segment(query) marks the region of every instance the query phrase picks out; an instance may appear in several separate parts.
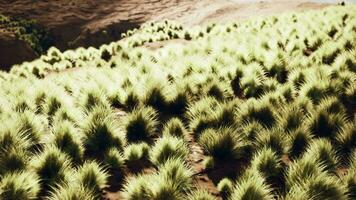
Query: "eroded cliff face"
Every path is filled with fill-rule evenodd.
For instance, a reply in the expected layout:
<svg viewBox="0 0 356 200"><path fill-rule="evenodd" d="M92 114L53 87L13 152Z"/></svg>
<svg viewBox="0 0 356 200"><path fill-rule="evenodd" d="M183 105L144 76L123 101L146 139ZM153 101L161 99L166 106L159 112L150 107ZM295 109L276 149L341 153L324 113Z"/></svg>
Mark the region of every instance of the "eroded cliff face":
<svg viewBox="0 0 356 200"><path fill-rule="evenodd" d="M0 0L0 13L5 15L19 17L36 20L39 24L47 29L53 38L54 45L61 50L92 46L97 47L108 42L119 40L123 32L135 28L148 21L158 21L166 19L174 20L188 26L211 22L221 22L242 19L258 15L266 15L291 10L299 10L320 8L326 5L314 3L305 4L306 0L297 0L293 1L279 0L270 0L255 2L220 0L99 0L48 0L44 1L22 0ZM33 56L27 48L19 43L15 46L19 48L12 52L20 54L29 59ZM5 66L9 64L17 64L24 61L19 55L18 59L6 60L0 62L0 66ZM10 44L0 44L5 47L0 49L0 52L5 52Z"/></svg>

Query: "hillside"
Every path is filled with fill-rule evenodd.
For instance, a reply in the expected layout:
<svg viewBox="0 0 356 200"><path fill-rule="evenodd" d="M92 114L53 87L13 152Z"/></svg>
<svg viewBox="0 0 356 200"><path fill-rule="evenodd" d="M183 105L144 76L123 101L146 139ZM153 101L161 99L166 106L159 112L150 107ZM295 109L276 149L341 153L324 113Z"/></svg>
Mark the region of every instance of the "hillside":
<svg viewBox="0 0 356 200"><path fill-rule="evenodd" d="M0 148L0 199L74 199L183 200L253 200L258 199L313 200L356 199L356 5L337 5L318 10L299 12L289 12L221 23L212 22L196 26L190 26L175 21L147 22L137 29L127 31L121 40L100 46L61 51L53 47L49 49L48 53L33 61L13 66L10 72L0 72Z"/></svg>
<svg viewBox="0 0 356 200"><path fill-rule="evenodd" d="M288 1L282 0L253 1L237 0L232 1L228 0L127 0L101 0L100 2L93 0L58 0L44 1L22 0L0 0L0 13L8 17L18 19L30 21L36 21L37 26L41 27L41 32L48 32L48 37L39 45L33 46L33 43L29 42L29 46L34 47L32 52L30 48L26 48L26 43L22 43L23 36L28 34L21 34L20 38L13 35L3 34L4 25L0 23L0 51L3 52L0 56L0 69L8 70L14 64L19 64L25 61L29 61L43 53L38 51L38 47L43 47L46 52L48 44L48 39L50 39L50 44L55 46L62 51L82 47L99 47L100 45L121 39L121 34L131 29L137 28L144 23L154 21L173 20L187 26L191 26L203 24L211 22L224 22L232 20L239 20L258 15L267 15L294 10L298 11L322 8L329 5L324 3L312 3L305 0ZM17 56L14 56L13 52L19 52Z"/></svg>

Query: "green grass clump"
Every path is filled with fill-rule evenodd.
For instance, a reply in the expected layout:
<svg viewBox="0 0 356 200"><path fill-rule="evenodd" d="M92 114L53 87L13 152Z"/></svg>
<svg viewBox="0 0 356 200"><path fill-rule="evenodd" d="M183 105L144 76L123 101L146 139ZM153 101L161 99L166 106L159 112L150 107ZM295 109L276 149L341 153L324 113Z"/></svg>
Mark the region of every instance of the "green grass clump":
<svg viewBox="0 0 356 200"><path fill-rule="evenodd" d="M98 195L94 195L96 194L89 188L79 184L63 184L54 189L54 190L47 199L50 200L94 200L98 198Z"/></svg>
<svg viewBox="0 0 356 200"><path fill-rule="evenodd" d="M168 159L159 169L156 173L152 174L142 174L128 178L125 183L123 187L123 197L126 199L136 199L140 200L149 199L155 199L159 200L168 199L180 199L191 189L192 185L192 180L191 178L192 174L191 170L187 167L181 159Z"/></svg>
<svg viewBox="0 0 356 200"><path fill-rule="evenodd" d="M198 143L202 145L206 153L211 156L215 159L221 160L238 159L246 155L247 146L244 141L233 128L224 127L219 129L208 129L204 131L198 139Z"/></svg>
<svg viewBox="0 0 356 200"><path fill-rule="evenodd" d="M165 136L169 136L169 135L177 137L181 137L184 138L184 137L187 133L187 131L184 125L180 119L178 118L172 118L165 124L163 130L162 129L162 134Z"/></svg>
<svg viewBox="0 0 356 200"><path fill-rule="evenodd" d="M115 147L119 149L123 149L123 145L125 144L125 140L122 132L118 128L118 122L116 121L114 113L110 109L103 107L96 107L90 112L84 122L82 123L81 128L84 136L83 140L86 154L97 154L101 152L107 152L111 147Z"/></svg>
<svg viewBox="0 0 356 200"><path fill-rule="evenodd" d="M336 199L345 200L347 199L346 191L348 191L346 189L336 177L327 175L326 173L322 173L308 180L307 180L305 184L302 186L304 191L305 190L309 200L311 197L312 199L321 200L325 199L330 200Z"/></svg>
<svg viewBox="0 0 356 200"><path fill-rule="evenodd" d="M305 114L303 112L300 108L293 107L289 107L285 109L284 109L278 117L278 123L280 126L282 130L291 131L292 131L299 128L303 122L305 118Z"/></svg>
<svg viewBox="0 0 356 200"><path fill-rule="evenodd" d="M106 170L96 162L94 161L87 161L77 170L76 175L76 180L85 187L88 188L94 192L94 194L100 194L101 189L102 189L107 185L109 176Z"/></svg>
<svg viewBox="0 0 356 200"><path fill-rule="evenodd" d="M208 191L200 189L199 189L192 191L188 196L188 200L216 200L217 198L208 192Z"/></svg>
<svg viewBox="0 0 356 200"><path fill-rule="evenodd" d="M103 161L111 175L114 175L120 179L123 178L123 177L125 173L125 165L124 156L120 151L115 148L111 148L106 154L104 157Z"/></svg>
<svg viewBox="0 0 356 200"><path fill-rule="evenodd" d="M314 160L317 162L320 162L321 165L325 166L327 170L331 170L332 171L336 169L339 162L339 159L337 155L335 150L332 145L328 140L323 139L319 139L313 141L308 148L305 154L304 153L305 159L309 159Z"/></svg>
<svg viewBox="0 0 356 200"><path fill-rule="evenodd" d="M233 101L229 103L222 103L218 102L215 98L210 97L206 97L193 104L192 103L189 107L186 115L190 122L189 124L189 128L194 134L197 138L205 129L212 128L218 128L222 126L231 126L235 125L236 121L236 117L234 111L234 109L237 103Z"/></svg>
<svg viewBox="0 0 356 200"><path fill-rule="evenodd" d="M80 100L79 104L86 110L91 110L96 107L102 106L103 107L109 107L109 105L110 105L108 100L107 97L104 92L99 89L95 88L91 88L93 89L89 89L82 91L79 98Z"/></svg>
<svg viewBox="0 0 356 200"><path fill-rule="evenodd" d="M238 113L239 119L243 122L247 122L256 121L269 128L273 126L275 124L276 120L276 115L275 115L273 107L267 102L250 101L242 106L238 109Z"/></svg>
<svg viewBox="0 0 356 200"><path fill-rule="evenodd" d="M286 150L290 158L297 158L301 156L305 152L312 140L312 136L311 134L306 128L302 127L292 131L289 136L288 139L286 147Z"/></svg>
<svg viewBox="0 0 356 200"><path fill-rule="evenodd" d="M5 200L6 199L11 199L16 200L14 199L28 200L37 199L40 191L40 182L39 178L35 173L31 172L21 171L23 172L10 173L2 177L1 176L0 185L0 198Z"/></svg>
<svg viewBox="0 0 356 200"><path fill-rule="evenodd" d="M226 198L227 197L232 193L234 187L234 183L228 178L222 178L224 179L220 180L217 186L217 188L222 196Z"/></svg>
<svg viewBox="0 0 356 200"><path fill-rule="evenodd" d="M18 115L16 120L17 126L17 131L22 133L28 136L29 140L30 139L33 146L39 145L41 139L41 135L44 131L43 124L41 123L41 119L40 119L33 113L29 111L24 111L26 112L21 113Z"/></svg>
<svg viewBox="0 0 356 200"><path fill-rule="evenodd" d="M308 127L312 134L313 134L318 137L323 137L333 139L336 137L338 132L346 123L347 122L344 116L345 115L337 114L333 114L329 113L324 110L319 110L312 114L309 118L308 123Z"/></svg>
<svg viewBox="0 0 356 200"><path fill-rule="evenodd" d="M137 143L131 144L126 147L124 151L124 156L126 160L127 163L131 163L134 164L134 163L143 159L148 159L149 157L149 151L150 147L147 143L143 142L139 143Z"/></svg>
<svg viewBox="0 0 356 200"><path fill-rule="evenodd" d="M258 174L253 174L239 181L234 188L232 193L230 197L231 200L250 200L257 199L266 200L270 200L274 199L271 188L266 184L264 179L257 173Z"/></svg>
<svg viewBox="0 0 356 200"><path fill-rule="evenodd" d="M190 190L192 186L192 182L191 178L192 174L191 170L185 165L183 160L179 159L168 159L162 166L159 171L159 173L156 178L157 183L153 185L152 189L153 195L153 199L161 200L168 199L181 199L183 195Z"/></svg>
<svg viewBox="0 0 356 200"><path fill-rule="evenodd" d="M356 149L356 127L355 123L349 123L343 127L342 128L339 132L336 139L339 151L340 154L345 157L348 158L352 152Z"/></svg>
<svg viewBox="0 0 356 200"><path fill-rule="evenodd" d="M320 174L325 171L325 166L324 166L319 163L314 161L307 158L302 158L298 160L293 162L289 167L286 174L286 179L287 187L290 188L296 185L304 184L306 180L312 179L319 174Z"/></svg>
<svg viewBox="0 0 356 200"><path fill-rule="evenodd" d="M127 178L126 182L123 187L123 197L128 200L142 200L151 199L152 197L151 184L150 180L154 176L150 175L138 175L136 176L131 176L128 180Z"/></svg>
<svg viewBox="0 0 356 200"><path fill-rule="evenodd" d="M84 149L82 140L82 136L77 128L75 128L73 124L71 122L67 121L62 121L57 123L56 123L54 128L52 132L52 139L51 144L55 145L58 148L65 153L69 155L74 163L80 163L83 161Z"/></svg>
<svg viewBox="0 0 356 200"><path fill-rule="evenodd" d="M38 155L33 159L31 161L31 168L38 174L40 178L41 189L41 194L46 193L52 188L56 186L60 182L69 180L69 174L72 170L70 159L67 155L62 152L57 148L52 146L48 146L42 153Z"/></svg>
<svg viewBox="0 0 356 200"><path fill-rule="evenodd" d="M149 107L145 107L141 108L138 108L134 110L126 116L124 125L124 129L126 133L126 137L129 142L135 142L148 141L152 139L151 137L152 137L156 134L157 128L157 114L155 110L153 108Z"/></svg>
<svg viewBox="0 0 356 200"><path fill-rule="evenodd" d="M282 176L282 169L281 160L276 153L272 150L267 148L257 152L251 162L251 169L257 171L268 181L272 181L277 179Z"/></svg>
<svg viewBox="0 0 356 200"><path fill-rule="evenodd" d="M154 144L154 145L150 151L150 161L157 166L162 164L166 162L169 159L178 158L182 158L180 159L185 160L189 152L188 147L184 140L173 136L165 136L161 138Z"/></svg>
<svg viewBox="0 0 356 200"><path fill-rule="evenodd" d="M283 132L281 129L277 128L273 128L272 130L264 130L258 134L257 139L256 137L255 147L257 150L261 150L264 148L269 148L276 152L279 156L280 155L284 154L286 147L286 142L283 138Z"/></svg>
<svg viewBox="0 0 356 200"><path fill-rule="evenodd" d="M162 111L164 111L167 107L167 95L165 91L163 86L161 84L163 83L157 83L150 83L148 88L146 90L145 96L143 102L144 104L152 107L157 110Z"/></svg>
<svg viewBox="0 0 356 200"><path fill-rule="evenodd" d="M0 152L0 176L8 172L13 172L23 170L27 167L30 155L28 149L34 144L29 140L29 136L21 132L17 132L16 129L9 129L4 125L0 125L0 147L1 145Z"/></svg>

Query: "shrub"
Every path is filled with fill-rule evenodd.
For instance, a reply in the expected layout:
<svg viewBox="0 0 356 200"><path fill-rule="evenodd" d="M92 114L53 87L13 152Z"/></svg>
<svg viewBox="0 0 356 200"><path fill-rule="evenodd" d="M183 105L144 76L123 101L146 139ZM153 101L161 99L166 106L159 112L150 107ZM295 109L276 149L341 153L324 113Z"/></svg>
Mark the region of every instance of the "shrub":
<svg viewBox="0 0 356 200"><path fill-rule="evenodd" d="M274 196L272 195L272 191L261 176L257 173L258 174L253 174L245 178L238 182L233 190L232 194L230 198L232 200L242 200L246 199L251 200L253 199L270 200L274 199Z"/></svg>
<svg viewBox="0 0 356 200"><path fill-rule="evenodd" d="M109 176L106 170L97 163L94 161L87 161L79 168L76 174L76 177L77 181L85 187L91 189L94 193L95 194L99 195L101 190L105 187L108 181L108 176Z"/></svg>
<svg viewBox="0 0 356 200"><path fill-rule="evenodd" d="M137 142L151 140L152 137L156 134L158 121L157 120L157 114L155 110L153 108L149 107L141 107L143 108L138 108L132 111L132 113L129 113L126 117L124 125L124 129L126 133L126 138L127 138L129 142Z"/></svg>
<svg viewBox="0 0 356 200"><path fill-rule="evenodd" d="M84 135L84 143L86 154L105 152L111 148L111 147L115 147L119 149L123 149L125 142L123 135L119 130L117 124L114 113L111 110L104 107L96 107L89 113L86 119L83 123L81 127L82 131Z"/></svg>
<svg viewBox="0 0 356 200"><path fill-rule="evenodd" d="M234 159L238 159L245 155L246 151L246 145L242 138L238 134L233 128L225 127L218 129L208 129L204 131L198 139L198 143L202 145L206 153L211 156L215 159L223 160Z"/></svg>
<svg viewBox="0 0 356 200"><path fill-rule="evenodd" d="M3 199L11 199L16 200L14 199L28 200L37 199L39 194L40 188L39 178L35 173L22 171L23 172L11 173L10 173L2 177L0 183L0 198Z"/></svg>
<svg viewBox="0 0 356 200"><path fill-rule="evenodd" d="M164 125L162 133L165 136L172 136L184 138L184 137L187 133L187 131L184 125L180 119L175 117L171 119Z"/></svg>
<svg viewBox="0 0 356 200"><path fill-rule="evenodd" d="M68 173L72 170L70 160L67 155L61 152L58 148L52 146L48 146L42 153L38 155L33 159L31 161L31 166L34 171L38 174L40 178L41 188L41 194L48 193L49 189L55 187L57 183L63 182L69 180Z"/></svg>
<svg viewBox="0 0 356 200"><path fill-rule="evenodd" d="M82 142L82 136L79 132L73 125L71 122L67 121L63 121L55 124L55 126L52 132L52 140L50 143L54 145L62 151L70 156L74 162L78 164L82 162L83 158L84 148Z"/></svg>
<svg viewBox="0 0 356 200"><path fill-rule="evenodd" d="M150 152L150 158L151 162L157 166L162 164L166 162L168 159L173 158L180 158L183 160L185 160L189 152L188 148L183 139L178 138L171 136L164 136L158 140L152 148Z"/></svg>

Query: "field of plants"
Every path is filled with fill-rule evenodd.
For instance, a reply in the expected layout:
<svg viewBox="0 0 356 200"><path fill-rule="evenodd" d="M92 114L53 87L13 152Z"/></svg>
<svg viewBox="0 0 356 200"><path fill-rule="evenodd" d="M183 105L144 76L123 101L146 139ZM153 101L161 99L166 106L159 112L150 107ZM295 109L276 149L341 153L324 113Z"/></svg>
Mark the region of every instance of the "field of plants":
<svg viewBox="0 0 356 200"><path fill-rule="evenodd" d="M14 66L9 73L0 72L0 200L31 200L35 199L66 200L120 199L133 200L270 200L274 199L293 200L356 200L356 5L339 5L320 10L297 13L289 13L225 24L212 24L196 27L186 27L170 21L144 24L140 29L128 31L120 41L94 48L70 50L62 52L53 47L39 59Z"/></svg>

